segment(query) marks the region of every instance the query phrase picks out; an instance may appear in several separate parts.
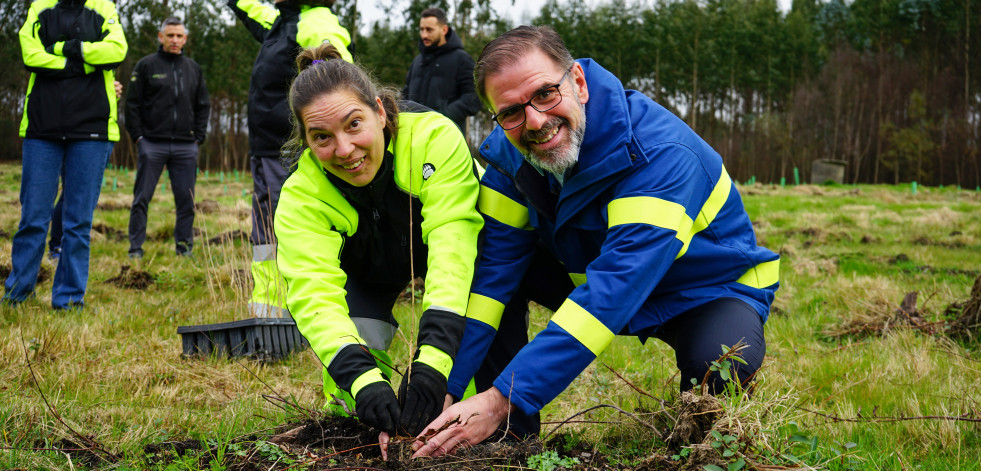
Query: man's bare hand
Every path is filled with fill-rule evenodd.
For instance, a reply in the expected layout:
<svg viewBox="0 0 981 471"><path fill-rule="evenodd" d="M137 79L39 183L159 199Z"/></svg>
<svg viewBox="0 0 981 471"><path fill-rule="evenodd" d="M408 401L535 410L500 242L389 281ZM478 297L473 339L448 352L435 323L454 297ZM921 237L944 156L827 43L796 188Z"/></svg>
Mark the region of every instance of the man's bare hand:
<svg viewBox="0 0 981 471"><path fill-rule="evenodd" d="M453 404L454 400L453 396L450 393L445 396L443 408L444 411Z"/></svg>
<svg viewBox="0 0 981 471"><path fill-rule="evenodd" d="M495 387L488 390L449 407L431 423L412 445L414 451L413 458L428 456L436 457L451 453L460 446L467 447L481 442L494 433L510 411L510 403ZM431 431L438 431L434 435ZM444 427L448 423L452 425Z"/></svg>

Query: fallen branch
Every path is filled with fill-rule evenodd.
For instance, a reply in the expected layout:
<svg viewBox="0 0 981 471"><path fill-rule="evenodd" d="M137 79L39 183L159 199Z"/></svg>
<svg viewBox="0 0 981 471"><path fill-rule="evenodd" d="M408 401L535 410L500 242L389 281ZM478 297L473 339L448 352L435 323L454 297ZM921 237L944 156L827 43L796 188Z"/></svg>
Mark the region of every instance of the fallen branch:
<svg viewBox="0 0 981 471"><path fill-rule="evenodd" d="M966 412L963 416L943 416L939 415L917 416L876 416L877 406L873 411L871 416L866 417L861 415L860 410L855 418L847 418L832 414L828 414L807 409L802 407L798 407L799 409L831 420L834 422L876 423L881 423L898 422L920 420L937 420L960 421L977 423L981 423L981 418L976 418L968 417Z"/></svg>

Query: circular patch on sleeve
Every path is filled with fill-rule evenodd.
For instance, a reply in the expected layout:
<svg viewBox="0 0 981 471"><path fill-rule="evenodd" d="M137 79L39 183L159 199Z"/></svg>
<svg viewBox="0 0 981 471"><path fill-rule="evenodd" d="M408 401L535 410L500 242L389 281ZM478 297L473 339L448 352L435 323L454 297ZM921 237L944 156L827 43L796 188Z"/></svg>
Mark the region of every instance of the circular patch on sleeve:
<svg viewBox="0 0 981 471"><path fill-rule="evenodd" d="M425 163L422 168L422 176L423 180L427 180L435 173L436 169L434 165L430 163Z"/></svg>

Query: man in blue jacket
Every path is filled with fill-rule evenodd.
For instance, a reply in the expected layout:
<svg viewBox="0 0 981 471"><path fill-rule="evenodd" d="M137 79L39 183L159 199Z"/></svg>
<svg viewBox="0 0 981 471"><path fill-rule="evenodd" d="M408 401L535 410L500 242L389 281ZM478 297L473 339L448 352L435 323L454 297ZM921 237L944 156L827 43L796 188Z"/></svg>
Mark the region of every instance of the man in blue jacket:
<svg viewBox="0 0 981 471"><path fill-rule="evenodd" d="M446 409L428 428L437 429L455 417L467 419L413 445L417 456L442 455L461 445L476 444L490 436L509 418L510 431L523 435L538 433L537 412L557 396L620 334L662 340L674 349L683 391L700 382L725 345L748 344L731 376L744 383L760 368L765 354L764 324L778 286L778 255L759 246L737 190L727 174L718 153L674 115L639 92L625 89L617 78L590 59L573 60L560 37L551 28L521 26L487 44L475 68L476 90L499 126L479 148L489 165L482 179L478 206L485 218L485 240L473 282L466 331L449 380L448 393L458 399L472 377L480 393ZM540 300L555 313L545 329L527 343L525 299ZM716 371L707 385L712 392L722 392L726 384Z"/></svg>

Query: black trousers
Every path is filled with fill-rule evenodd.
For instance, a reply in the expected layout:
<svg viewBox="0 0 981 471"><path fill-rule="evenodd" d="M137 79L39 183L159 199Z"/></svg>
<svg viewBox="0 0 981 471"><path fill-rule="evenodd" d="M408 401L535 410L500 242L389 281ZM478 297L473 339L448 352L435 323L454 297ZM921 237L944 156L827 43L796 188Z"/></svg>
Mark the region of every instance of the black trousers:
<svg viewBox="0 0 981 471"><path fill-rule="evenodd" d="M177 254L184 254L190 252L193 246L194 196L196 180L198 145L192 141L172 141L143 138L138 143L138 160L129 225L130 253L141 252L146 238L147 210L164 167L168 170L176 208L176 218L174 232Z"/></svg>
<svg viewBox="0 0 981 471"><path fill-rule="evenodd" d="M692 389L692 378L701 384L710 363L722 355L722 345L732 346L741 340L750 346L741 352L748 365L733 361L734 376L742 381L751 378L762 364L766 349L762 319L752 307L740 300L732 298L720 298L678 315L653 332L633 334L656 338L674 348L677 365L681 373L680 391ZM506 307L500 326L484 361L475 376L474 381L478 392L487 390L515 356L528 342L528 301L533 301L553 311L557 310L574 288L570 278L562 265L545 250L540 248L525 275L518 293ZM515 408L508 421L509 432L523 438L540 433L540 414L527 415ZM713 372L708 381L709 391L714 394L724 391L725 383L717 372Z"/></svg>

